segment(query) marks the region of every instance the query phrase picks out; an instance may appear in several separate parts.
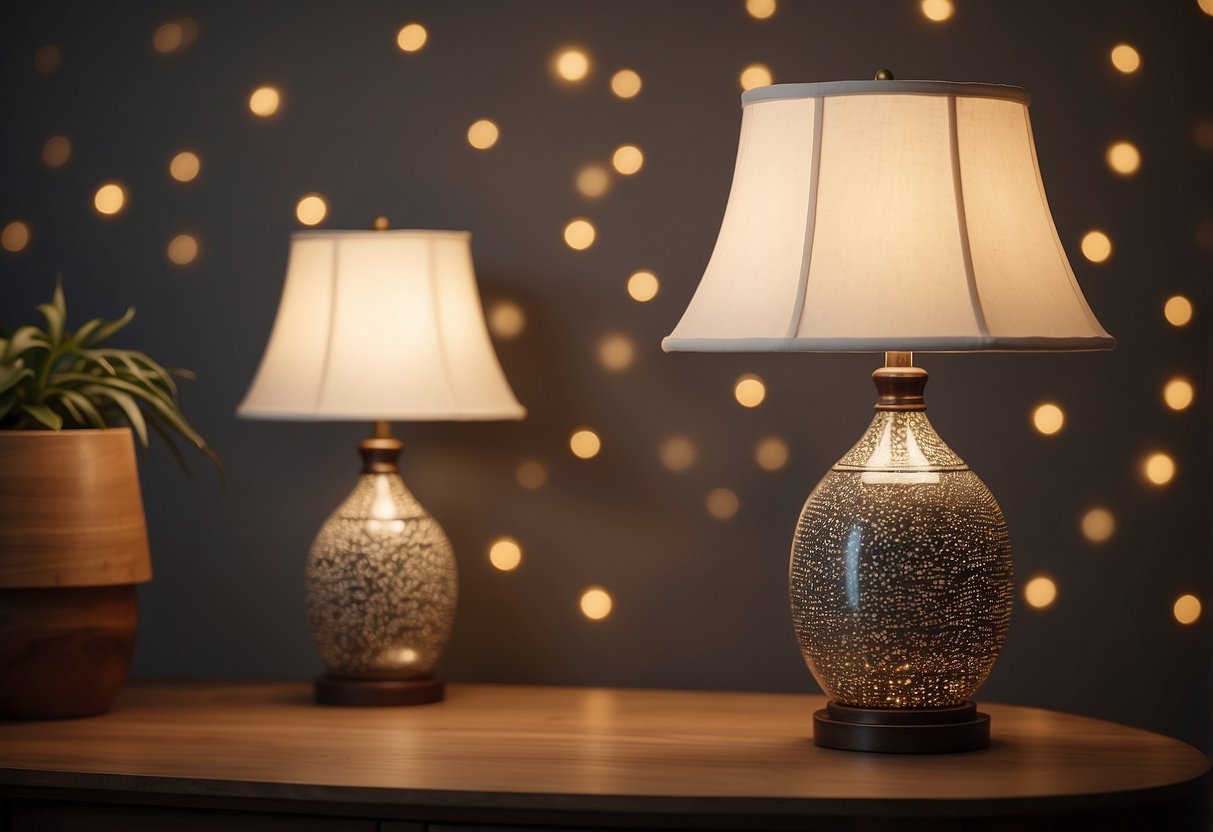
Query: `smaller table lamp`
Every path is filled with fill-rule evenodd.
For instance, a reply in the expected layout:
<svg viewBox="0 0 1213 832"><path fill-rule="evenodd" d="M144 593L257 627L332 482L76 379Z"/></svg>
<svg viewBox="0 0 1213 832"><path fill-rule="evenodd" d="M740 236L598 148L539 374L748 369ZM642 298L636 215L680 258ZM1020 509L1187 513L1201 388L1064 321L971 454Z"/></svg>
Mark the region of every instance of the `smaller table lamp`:
<svg viewBox="0 0 1213 832"><path fill-rule="evenodd" d="M521 419L525 415L501 369L487 331L474 277L468 232L388 229L382 217L373 231L309 231L294 233L284 289L266 351L251 387L237 412L243 417L297 420L356 420L374 422L373 436L360 444L363 472L355 489L323 525L311 547L307 570L307 605L312 634L329 673L314 683L317 702L345 705L419 704L443 699L443 684L429 673L448 641L456 607L457 577L453 552L444 531L405 487L395 463L403 445L389 433L390 421Z"/></svg>
<svg viewBox="0 0 1213 832"><path fill-rule="evenodd" d="M1006 85L895 80L884 70L875 81L772 85L744 93L740 143L731 192L713 255L694 296L664 348L668 351L767 352L811 351L885 352L885 366L873 373L879 398L870 427L809 495L794 534L789 574L793 622L805 662L832 702L813 717L816 744L846 749L891 752L953 752L987 747L990 721L969 700L988 676L1006 636L1013 602L1011 551L1005 518L987 487L934 431L925 414L926 371L912 365L912 351L1106 350L1114 344L1087 306L1057 234L1045 199L1023 90Z"/></svg>

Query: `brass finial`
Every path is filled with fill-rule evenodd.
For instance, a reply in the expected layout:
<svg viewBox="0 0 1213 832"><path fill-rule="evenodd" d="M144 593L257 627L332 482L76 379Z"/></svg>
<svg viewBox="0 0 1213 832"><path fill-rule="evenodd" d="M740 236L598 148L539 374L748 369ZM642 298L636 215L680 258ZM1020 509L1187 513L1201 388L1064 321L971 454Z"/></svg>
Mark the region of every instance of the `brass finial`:
<svg viewBox="0 0 1213 832"><path fill-rule="evenodd" d="M390 226L389 220L386 216L380 215L375 218L372 225L373 230L380 231L388 230Z"/></svg>
<svg viewBox="0 0 1213 832"><path fill-rule="evenodd" d="M894 80L894 76L890 69L882 68L875 73L875 80Z"/></svg>

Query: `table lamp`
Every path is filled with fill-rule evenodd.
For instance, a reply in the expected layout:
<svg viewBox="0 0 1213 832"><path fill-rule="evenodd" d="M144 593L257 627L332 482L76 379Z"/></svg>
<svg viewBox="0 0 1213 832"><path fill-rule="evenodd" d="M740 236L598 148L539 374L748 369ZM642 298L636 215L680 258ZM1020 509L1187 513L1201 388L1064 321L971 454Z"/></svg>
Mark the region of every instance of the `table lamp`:
<svg viewBox="0 0 1213 832"><path fill-rule="evenodd" d="M307 568L307 608L313 638L329 671L313 686L317 702L342 705L405 705L439 701L444 684L429 672L447 643L456 608L457 572L451 546L441 527L407 489L395 465L403 444L390 434L390 421L521 419L525 413L505 378L488 335L473 273L468 232L388 229L380 217L374 231L307 231L294 234L283 292L266 351L238 414L250 418L373 422L373 435L358 446L364 464L356 488L322 526L310 550Z"/></svg>
<svg viewBox="0 0 1213 832"><path fill-rule="evenodd" d="M988 675L1005 639L1013 603L1012 563L1006 520L988 488L930 427L922 397L928 373L913 365L912 352L1097 350L1114 346L1086 303L1054 227L1038 169L1024 89L1002 85L895 80L884 70L874 80L767 86L744 93L739 155L719 236L702 280L674 332L663 341L665 351L754 352L885 352L885 366L875 371L876 414L868 429L809 495L794 534L789 572L792 619L803 658L831 702L814 715L814 741L820 746L881 752L952 752L988 747L989 719L970 700Z"/></svg>

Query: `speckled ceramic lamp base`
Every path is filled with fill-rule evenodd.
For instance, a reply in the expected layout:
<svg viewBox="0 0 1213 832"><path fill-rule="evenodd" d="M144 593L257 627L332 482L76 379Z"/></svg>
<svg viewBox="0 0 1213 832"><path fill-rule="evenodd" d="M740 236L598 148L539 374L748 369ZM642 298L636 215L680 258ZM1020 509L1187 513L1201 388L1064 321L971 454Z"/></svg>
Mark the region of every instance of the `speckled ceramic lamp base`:
<svg viewBox="0 0 1213 832"><path fill-rule="evenodd" d="M814 741L817 746L856 751L888 753L948 753L972 751L988 748L990 743L990 721L988 715L978 712L972 701L957 706L898 710L849 707L832 702L814 714Z"/></svg>
<svg viewBox="0 0 1213 832"><path fill-rule="evenodd" d="M330 705L364 707L399 706L430 704L444 699L444 682L433 676L399 680L377 679L364 679L336 676L329 674L316 679L314 683L314 696L317 703Z"/></svg>

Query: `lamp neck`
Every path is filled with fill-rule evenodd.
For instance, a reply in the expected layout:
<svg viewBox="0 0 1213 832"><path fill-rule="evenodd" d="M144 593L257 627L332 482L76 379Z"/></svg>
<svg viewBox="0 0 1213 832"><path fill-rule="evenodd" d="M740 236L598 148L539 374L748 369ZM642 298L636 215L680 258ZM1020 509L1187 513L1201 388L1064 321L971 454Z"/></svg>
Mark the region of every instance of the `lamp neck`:
<svg viewBox="0 0 1213 832"><path fill-rule="evenodd" d="M362 441L359 446L359 452L363 460L362 474L398 473L397 460L403 448L403 443L391 435L389 422L380 420L374 423L372 437Z"/></svg>
<svg viewBox="0 0 1213 832"><path fill-rule="evenodd" d="M927 370L912 366L912 352L886 352L886 365L876 370L872 377L878 392L878 399L875 405L876 411L888 411L901 412L926 410L924 392L928 377Z"/></svg>

